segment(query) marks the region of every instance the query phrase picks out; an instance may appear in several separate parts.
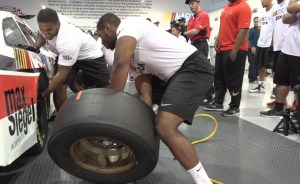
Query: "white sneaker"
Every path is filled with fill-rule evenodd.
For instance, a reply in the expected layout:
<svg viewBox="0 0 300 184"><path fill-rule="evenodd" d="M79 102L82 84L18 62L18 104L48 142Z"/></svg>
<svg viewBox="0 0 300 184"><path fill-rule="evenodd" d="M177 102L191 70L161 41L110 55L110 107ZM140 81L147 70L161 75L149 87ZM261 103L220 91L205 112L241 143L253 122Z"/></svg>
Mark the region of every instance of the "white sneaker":
<svg viewBox="0 0 300 184"><path fill-rule="evenodd" d="M264 86L260 84L257 84L259 85L255 88L248 91L251 93L265 93L265 86Z"/></svg>

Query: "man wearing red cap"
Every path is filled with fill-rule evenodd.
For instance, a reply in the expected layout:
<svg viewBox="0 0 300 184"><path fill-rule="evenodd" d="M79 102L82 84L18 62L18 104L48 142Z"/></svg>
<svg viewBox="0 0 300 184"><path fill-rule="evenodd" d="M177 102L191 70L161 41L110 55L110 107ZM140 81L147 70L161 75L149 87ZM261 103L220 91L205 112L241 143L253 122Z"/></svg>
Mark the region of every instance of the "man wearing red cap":
<svg viewBox="0 0 300 184"><path fill-rule="evenodd" d="M200 4L200 0L186 0L185 3L189 5L190 9L194 15L194 16L189 19L187 27L187 31L183 34L186 36L190 39L193 46L194 46L207 57L208 57L208 55L209 49L207 40L210 38L211 31L210 27L210 23L208 14L203 10L201 9Z"/></svg>

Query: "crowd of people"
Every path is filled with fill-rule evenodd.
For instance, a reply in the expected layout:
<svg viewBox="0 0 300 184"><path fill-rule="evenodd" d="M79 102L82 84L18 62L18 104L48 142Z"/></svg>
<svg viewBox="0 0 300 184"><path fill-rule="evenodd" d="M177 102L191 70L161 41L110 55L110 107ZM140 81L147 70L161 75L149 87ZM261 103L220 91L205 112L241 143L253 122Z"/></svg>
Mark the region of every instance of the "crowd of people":
<svg viewBox="0 0 300 184"><path fill-rule="evenodd" d="M80 69L87 87L106 87L123 91L129 74L133 76L137 90L137 96L150 106L156 104L158 109L155 121L155 129L160 138L169 148L178 161L191 174L196 184L212 184L198 157L194 147L178 128L183 123L191 125L196 111L203 101L209 98L210 103L205 105L204 109L211 111L222 111L223 117L238 115L242 94L242 86L247 54L250 65L249 74L249 82L254 82L258 80L258 86L249 92L263 92L265 87L264 78L268 67L272 64L274 75L274 92L276 100L274 108L269 111L259 113L264 116L277 116L282 115L284 104L290 87L294 87L298 83L297 78L300 72L300 44L299 40L300 22L300 4L298 0L278 0L273 4L272 0L261 0L265 11L257 17L253 17L254 27L249 30L252 13L248 4L243 0L230 0L223 10L220 19L220 29L214 44L216 52L215 70L209 61L209 47L208 42L211 32L210 21L208 13L201 9L200 0L185 0L193 15L186 24L185 19L181 18L176 21L172 21L170 29L166 31L159 28L150 19L132 18L127 18L121 21L117 15L110 13L102 15L97 24L97 30L90 36L60 18L55 10L48 8L40 10L37 16L39 28L38 38L35 45L39 48L45 44L49 45L58 56L56 73L48 88L41 95L46 96L54 91L54 98L57 110L66 99L66 89L69 85L68 79ZM224 97L228 90L231 98L228 110L223 110ZM215 97L211 96L215 90Z"/></svg>

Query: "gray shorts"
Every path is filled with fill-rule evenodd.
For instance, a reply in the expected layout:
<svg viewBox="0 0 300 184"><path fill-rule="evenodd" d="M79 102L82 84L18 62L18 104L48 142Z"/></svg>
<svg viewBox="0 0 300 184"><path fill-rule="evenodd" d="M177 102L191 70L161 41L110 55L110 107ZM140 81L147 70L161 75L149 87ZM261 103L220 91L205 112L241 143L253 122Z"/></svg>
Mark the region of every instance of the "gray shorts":
<svg viewBox="0 0 300 184"><path fill-rule="evenodd" d="M199 106L201 102L205 97L213 82L213 68L205 56L200 51L196 51L190 56L186 60L179 69L167 82L164 94L163 94L159 109L159 111L164 111L169 112L183 118L185 123L192 124L195 113Z"/></svg>

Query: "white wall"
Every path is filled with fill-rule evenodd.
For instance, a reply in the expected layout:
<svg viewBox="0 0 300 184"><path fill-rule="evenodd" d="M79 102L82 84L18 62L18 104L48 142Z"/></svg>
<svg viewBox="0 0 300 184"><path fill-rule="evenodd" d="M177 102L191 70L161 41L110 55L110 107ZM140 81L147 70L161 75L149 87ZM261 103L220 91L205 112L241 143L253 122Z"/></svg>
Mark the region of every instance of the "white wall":
<svg viewBox="0 0 300 184"><path fill-rule="evenodd" d="M81 12L85 10L79 10L70 14L68 18L77 25L84 28L88 29L89 28L93 30L96 26L96 23L102 14L104 14L100 12L108 12L109 10L113 10L113 8L129 5L133 5L136 1L132 0L33 0L29 1L11 0L0 0L0 6L4 7L7 6L19 8L24 14L36 15L41 8L42 5L58 10L66 11L72 9L71 5L75 2L81 3L81 8L94 9L94 12L92 12L93 16L87 14L86 18L75 18L74 14ZM173 18L177 19L182 16L186 17L188 19L191 14L188 5L184 4L185 0L140 0L145 3L152 4L146 8L140 8L141 12L146 13L138 16L144 17L148 17L155 21L157 20L161 22L160 25L163 29L169 29L169 23L171 19L173 13ZM201 7L209 12L211 23L213 30L211 38L211 42L213 43L213 38L217 35L219 28L219 21L214 21L215 17L219 17L223 6L229 1L225 0L201 0ZM247 0L252 9L257 8L262 9L260 0ZM35 17L26 21L35 31L39 29L36 22L36 17ZM106 4L106 5L113 2L117 3L113 5L109 5L110 9L105 8L105 7L98 4L95 5L88 4L92 2L96 2ZM62 4L66 5L70 5L69 7L61 7ZM120 10L119 13L125 13ZM127 11L132 14L134 12ZM49 6L49 4L55 4L53 5ZM221 9L213 10L217 8ZM255 14L252 16L256 16Z"/></svg>
<svg viewBox="0 0 300 184"><path fill-rule="evenodd" d="M86 28L90 27L95 29L96 23L100 17L102 15L107 12L112 12L117 11L116 14L122 14L127 13L131 15L137 15L141 17L148 17L155 21L157 20L161 22L160 27L167 29L171 20L172 13L176 12L185 16L187 14L182 14L182 12L190 13L189 7L185 5L184 0L142 0L138 1L134 0L33 0L29 1L11 0L0 0L0 6L5 7L9 6L19 8L25 14L36 15L41 8L42 5L52 8L56 10L66 12L66 14L70 13L68 17L72 22L81 27ZM34 30L38 29L36 21L36 17L26 21ZM130 11L128 7L132 8L135 6L139 6L139 11L145 14L140 14L136 11ZM82 15L87 18L82 18L78 15L84 11L88 12L88 15ZM143 3L149 6L142 7ZM120 10L123 6L124 10ZM77 9L75 11L75 5Z"/></svg>

